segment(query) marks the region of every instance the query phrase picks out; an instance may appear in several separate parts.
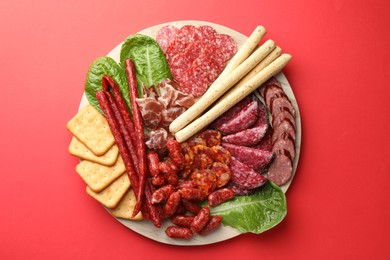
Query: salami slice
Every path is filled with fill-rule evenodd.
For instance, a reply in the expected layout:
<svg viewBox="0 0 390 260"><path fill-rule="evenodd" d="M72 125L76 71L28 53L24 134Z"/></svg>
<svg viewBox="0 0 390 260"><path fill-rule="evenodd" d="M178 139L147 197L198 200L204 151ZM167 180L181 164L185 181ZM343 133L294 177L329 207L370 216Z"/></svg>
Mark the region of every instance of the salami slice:
<svg viewBox="0 0 390 260"><path fill-rule="evenodd" d="M206 25L201 25L203 26L199 26L199 30L201 31L203 35L203 39L206 40L213 40L216 34L216 32L214 28L210 26Z"/></svg>
<svg viewBox="0 0 390 260"><path fill-rule="evenodd" d="M170 59L169 64L170 71L172 76L175 80L179 80L182 73L186 70L190 68L192 63L189 58L185 53L179 53Z"/></svg>
<svg viewBox="0 0 390 260"><path fill-rule="evenodd" d="M287 134L295 141L296 137L296 133L295 129L291 123L289 121L285 120L284 120L273 130L272 141L273 143L278 139Z"/></svg>
<svg viewBox="0 0 390 260"><path fill-rule="evenodd" d="M284 111L289 111L295 118L295 110L288 98L283 96L283 97L276 98L271 101L270 105L270 109L271 113L276 115L278 113Z"/></svg>
<svg viewBox="0 0 390 260"><path fill-rule="evenodd" d="M294 141L290 136L290 135L286 133L276 140L273 145L272 150L274 153L278 154L287 152L287 154L290 158L293 161L295 157L295 145Z"/></svg>
<svg viewBox="0 0 390 260"><path fill-rule="evenodd" d="M166 50L171 41L173 40L176 34L179 29L176 27L171 25L162 26L156 35L156 40L163 52L165 53Z"/></svg>
<svg viewBox="0 0 390 260"><path fill-rule="evenodd" d="M252 195L253 194L259 190L259 188L249 189L243 188L239 186L233 182L231 181L226 187L234 191L235 193L235 195L244 196Z"/></svg>
<svg viewBox="0 0 390 260"><path fill-rule="evenodd" d="M273 129L270 127L268 127L267 131L263 138L256 144L251 146L250 147L261 150L268 151L272 151L272 137Z"/></svg>
<svg viewBox="0 0 390 260"><path fill-rule="evenodd" d="M264 125L256 127L241 131L237 133L224 136L222 139L223 142L238 145L247 146L251 146L257 144L264 136L267 131L268 127L268 124L264 124Z"/></svg>
<svg viewBox="0 0 390 260"><path fill-rule="evenodd" d="M187 94L191 94L195 97L199 97L205 93L207 89L211 84L218 76L221 71L218 65L211 59L207 57L203 56L195 60L191 68L182 73L179 81L181 90Z"/></svg>
<svg viewBox="0 0 390 260"><path fill-rule="evenodd" d="M293 167L292 166L292 162L288 156L284 154L277 154L275 158L273 163L270 166L268 170L268 179L272 181L276 184L280 186L286 184L289 180L291 178L292 174Z"/></svg>
<svg viewBox="0 0 390 260"><path fill-rule="evenodd" d="M259 107L258 101L254 100L246 106L241 110L236 113L234 117L231 118L220 125L217 129L219 131L224 134L231 134L239 132L249 128L250 127L257 121L259 112L258 105Z"/></svg>
<svg viewBox="0 0 390 260"><path fill-rule="evenodd" d="M267 179L263 176L247 166L239 161L235 158L231 157L230 167L231 173L231 180L237 185L243 188L248 189L254 189L261 186L265 183Z"/></svg>
<svg viewBox="0 0 390 260"><path fill-rule="evenodd" d="M234 119L239 112L243 109L249 104L251 103L253 99L251 96L247 96L238 103L223 114L218 118L211 124L211 128L218 129L226 122Z"/></svg>
<svg viewBox="0 0 390 260"><path fill-rule="evenodd" d="M264 91L264 99L268 108L271 108L273 100L277 98L287 98L287 97L282 88L275 85L269 85Z"/></svg>
<svg viewBox="0 0 390 260"><path fill-rule="evenodd" d="M295 130L296 128L296 121L294 116L287 110L283 110L285 111L280 111L280 112L273 115L272 116L272 126L275 128L277 128L280 123L281 123L285 120L289 121L293 126Z"/></svg>
<svg viewBox="0 0 390 260"><path fill-rule="evenodd" d="M260 150L253 148L241 146L239 146L225 143L221 145L230 152L232 156L249 167L256 170L259 170L266 167L272 160L274 156L274 153L272 152Z"/></svg>
<svg viewBox="0 0 390 260"><path fill-rule="evenodd" d="M226 61L233 57L236 52L237 48L234 40L230 35L224 34L219 34L215 35L215 42L217 46L221 49Z"/></svg>
<svg viewBox="0 0 390 260"><path fill-rule="evenodd" d="M168 62L176 55L180 53L185 51L190 43L194 41L195 30L195 26L191 25L184 25L186 26L181 27L176 33L174 38L169 44L166 49L165 53L168 60Z"/></svg>

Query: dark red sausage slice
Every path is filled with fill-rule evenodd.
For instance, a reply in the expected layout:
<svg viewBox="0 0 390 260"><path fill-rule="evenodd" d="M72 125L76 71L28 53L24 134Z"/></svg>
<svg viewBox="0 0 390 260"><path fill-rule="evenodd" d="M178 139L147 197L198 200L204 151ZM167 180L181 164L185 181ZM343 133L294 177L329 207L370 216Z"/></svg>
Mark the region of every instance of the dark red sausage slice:
<svg viewBox="0 0 390 260"><path fill-rule="evenodd" d="M237 145L245 146L249 146L254 145L260 141L264 136L266 133L268 128L268 124L264 124L264 125L252 128L233 134L227 135L223 137L222 136L222 141L226 143L229 143Z"/></svg>
<svg viewBox="0 0 390 260"><path fill-rule="evenodd" d="M221 145L230 152L232 156L249 167L256 170L261 169L265 167L270 163L274 156L274 153L269 151L259 150L254 148L234 145L232 144L225 143Z"/></svg>
<svg viewBox="0 0 390 260"><path fill-rule="evenodd" d="M231 179L234 183L243 188L248 189L253 189L261 186L266 182L266 178L252 169L250 168L233 157L232 156L230 165L231 175Z"/></svg>
<svg viewBox="0 0 390 260"><path fill-rule="evenodd" d="M292 166L292 162L288 156L284 154L277 154L275 158L273 163L270 166L268 172L268 179L280 186L286 184L289 180L291 178L292 174L293 167Z"/></svg>
<svg viewBox="0 0 390 260"><path fill-rule="evenodd" d="M275 143L277 139L278 139L287 134L295 141L296 137L296 132L294 127L289 121L285 120L283 120L277 127L273 129L272 142Z"/></svg>
<svg viewBox="0 0 390 260"><path fill-rule="evenodd" d="M231 134L239 132L247 129L251 127L257 121L259 114L259 105L257 101L253 99L253 101L244 107L239 111L235 114L235 116L226 121L217 127L217 130L223 133L224 134Z"/></svg>

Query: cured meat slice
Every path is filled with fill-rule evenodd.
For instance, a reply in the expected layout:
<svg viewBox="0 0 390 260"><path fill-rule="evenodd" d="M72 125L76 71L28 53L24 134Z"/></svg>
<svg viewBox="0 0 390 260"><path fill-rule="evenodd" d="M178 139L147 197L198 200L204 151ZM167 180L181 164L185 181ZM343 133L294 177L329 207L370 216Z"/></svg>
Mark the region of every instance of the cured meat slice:
<svg viewBox="0 0 390 260"><path fill-rule="evenodd" d="M273 99L270 104L270 108L271 114L275 115L283 111L289 111L295 118L295 110L293 106L287 97L280 97Z"/></svg>
<svg viewBox="0 0 390 260"><path fill-rule="evenodd" d="M275 158L273 163L270 166L268 170L268 179L280 186L286 184L290 179L292 175L292 169L293 171L292 162L288 156L282 153L281 154L277 154Z"/></svg>
<svg viewBox="0 0 390 260"><path fill-rule="evenodd" d="M159 128L149 132L145 137L145 141L146 145L148 148L153 150L154 149L156 150L164 148L166 145L168 137L168 132L163 128Z"/></svg>
<svg viewBox="0 0 390 260"><path fill-rule="evenodd" d="M192 61L191 63L189 57L186 56L184 52L177 54L170 59L169 64L170 71L172 76L175 80L179 80L181 75L183 72L191 67Z"/></svg>
<svg viewBox="0 0 390 260"><path fill-rule="evenodd" d="M185 51L190 43L194 41L195 30L195 26L191 25L186 25L182 27L181 27L176 33L174 38L167 47L165 53L167 57L168 61L177 54L178 54Z"/></svg>
<svg viewBox="0 0 390 260"><path fill-rule="evenodd" d="M244 107L239 111L236 113L234 117L232 117L228 120L219 125L216 129L222 133L225 134L231 134L239 132L249 128L250 127L257 121L259 113L259 108L258 110L259 105L257 101L253 99L253 101Z"/></svg>
<svg viewBox="0 0 390 260"><path fill-rule="evenodd" d="M271 108L273 100L277 98L283 98L281 97L287 98L287 97L282 88L275 85L269 85L264 91L264 99L268 108Z"/></svg>
<svg viewBox="0 0 390 260"><path fill-rule="evenodd" d="M282 111L273 115L272 116L272 124L274 128L277 128L279 124L285 120L289 121L294 127L295 130L296 128L296 123L295 118L290 112L285 110L286 111Z"/></svg>
<svg viewBox="0 0 390 260"><path fill-rule="evenodd" d="M272 143L273 143L278 139L287 134L295 141L296 137L296 132L293 126L289 121L285 120L284 119L275 129L274 127L272 138Z"/></svg>
<svg viewBox="0 0 390 260"><path fill-rule="evenodd" d="M231 157L230 167L231 173L231 180L237 185L243 188L248 189L253 189L261 186L265 183L267 179L263 176L247 166L239 161L233 157Z"/></svg>
<svg viewBox="0 0 390 260"><path fill-rule="evenodd" d="M278 138L273 145L272 150L275 154L285 153L286 150L287 154L292 161L294 160L295 156L295 144L293 139L287 133L279 138Z"/></svg>
<svg viewBox="0 0 390 260"><path fill-rule="evenodd" d="M244 196L251 195L258 191L259 189L260 188L249 189L243 188L239 186L232 181L230 181L228 185L226 187L234 191L235 193L235 195Z"/></svg>
<svg viewBox="0 0 390 260"><path fill-rule="evenodd" d="M268 151L272 151L272 137L273 129L270 127L268 127L268 129L266 133L262 139L256 144L250 147L261 150Z"/></svg>
<svg viewBox="0 0 390 260"><path fill-rule="evenodd" d="M137 98L136 101L140 109L144 124L148 127L152 129L156 129L158 127L159 123L161 120L161 113L163 109L163 108L162 104L155 99L153 98Z"/></svg>
<svg viewBox="0 0 390 260"><path fill-rule="evenodd" d="M183 107L173 107L175 106L164 109L163 109L161 113L161 120L160 122L162 127L167 127L181 114L187 109Z"/></svg>
<svg viewBox="0 0 390 260"><path fill-rule="evenodd" d="M203 26L199 26L199 30L201 31L203 35L203 39L206 40L213 40L216 34L216 32L214 28L210 26L206 25L201 25Z"/></svg>
<svg viewBox="0 0 390 260"><path fill-rule="evenodd" d="M179 81L181 90L186 93L192 95L196 98L199 97L205 93L207 89L211 84L218 76L221 71L218 65L211 59L207 57L203 56L204 58L198 57L200 58L196 59L190 69L187 70L182 73Z"/></svg>
<svg viewBox="0 0 390 260"><path fill-rule="evenodd" d="M253 99L251 96L247 96L247 97L243 99L238 103L223 114L213 122L210 126L211 128L218 129L224 124L229 121L234 119L238 113L253 101Z"/></svg>
<svg viewBox="0 0 390 260"><path fill-rule="evenodd" d="M258 116L257 121L254 123L253 127L255 127L260 126L265 124L269 124L268 116L268 112L264 104L260 100L256 98L256 100L258 104Z"/></svg>
<svg viewBox="0 0 390 260"><path fill-rule="evenodd" d="M254 145L260 141L264 136L268 128L268 124L264 124L264 125L256 127L241 131L237 133L228 135L222 137L222 142L238 145L245 146L250 146Z"/></svg>
<svg viewBox="0 0 390 260"><path fill-rule="evenodd" d="M264 97L265 96L264 91L268 89L267 88L271 86L272 85L274 85L276 87L282 88L281 84L278 81L275 77L271 77L270 79L265 82L262 86L258 88L259 93Z"/></svg>
<svg viewBox="0 0 390 260"><path fill-rule="evenodd" d="M260 170L266 167L271 162L274 157L274 153L272 152L260 150L253 148L241 146L234 145L226 143L223 143L222 146L223 147L229 151L233 157L247 166L255 170Z"/></svg>
<svg viewBox="0 0 390 260"><path fill-rule="evenodd" d="M230 35L224 34L219 34L215 35L215 42L224 55L226 61L233 57L233 56L236 52L237 48L234 40Z"/></svg>
<svg viewBox="0 0 390 260"><path fill-rule="evenodd" d="M170 43L174 38L176 34L179 29L176 27L171 25L167 25L160 28L156 35L156 40L163 52L165 53L166 49Z"/></svg>

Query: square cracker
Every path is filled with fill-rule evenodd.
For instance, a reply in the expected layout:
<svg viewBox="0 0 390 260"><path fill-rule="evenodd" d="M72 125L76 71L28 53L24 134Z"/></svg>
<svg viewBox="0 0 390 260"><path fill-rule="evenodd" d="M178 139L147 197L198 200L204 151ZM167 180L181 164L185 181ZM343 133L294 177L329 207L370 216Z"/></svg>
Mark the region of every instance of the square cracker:
<svg viewBox="0 0 390 260"><path fill-rule="evenodd" d="M91 188L87 186L86 189L87 194L88 194L99 202L104 206L108 208L115 208L128 190L129 190L130 186L130 182L126 172L120 176L120 177L99 193L94 192Z"/></svg>
<svg viewBox="0 0 390 260"><path fill-rule="evenodd" d="M112 215L119 218L135 220L142 220L143 218L141 212L139 212L133 219L132 216L133 212L137 201L134 192L132 188L130 188L125 195L121 200L118 205L114 208L109 210Z"/></svg>
<svg viewBox="0 0 390 260"><path fill-rule="evenodd" d="M105 117L101 114L91 105L88 105L83 108L69 121L67 125L67 129L80 141L92 151L95 155L100 156L104 154L111 148L115 141L110 129L107 121Z"/></svg>
<svg viewBox="0 0 390 260"><path fill-rule="evenodd" d="M107 187L114 181L122 175L125 171L125 167L121 156L119 156L117 162L112 166L106 166L86 160L81 161L76 167L76 171L79 175L89 187L91 189L96 192L99 192L103 190Z"/></svg>
<svg viewBox="0 0 390 260"><path fill-rule="evenodd" d="M115 164L118 158L119 153L119 149L115 143L106 153L101 156L97 156L75 137L73 137L70 144L68 149L70 154L84 160L86 160L107 166L111 166Z"/></svg>

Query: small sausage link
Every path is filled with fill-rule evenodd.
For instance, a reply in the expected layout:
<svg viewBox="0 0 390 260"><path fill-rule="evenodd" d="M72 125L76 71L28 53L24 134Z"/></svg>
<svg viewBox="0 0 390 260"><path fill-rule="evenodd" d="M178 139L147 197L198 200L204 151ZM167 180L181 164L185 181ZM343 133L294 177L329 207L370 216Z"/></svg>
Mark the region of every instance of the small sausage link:
<svg viewBox="0 0 390 260"><path fill-rule="evenodd" d="M199 210L200 212L201 207L194 201L183 199L182 198L182 203L186 209L187 210L194 214L198 214Z"/></svg>
<svg viewBox="0 0 390 260"><path fill-rule="evenodd" d="M160 162L159 157L157 153L153 151L152 151L147 154L147 158L150 175L153 177L159 175L160 171L159 168L159 164Z"/></svg>
<svg viewBox="0 0 390 260"><path fill-rule="evenodd" d="M205 235L209 233L219 227L222 220L222 217L220 216L212 216L208 223L206 225L199 233L201 235Z"/></svg>
<svg viewBox="0 0 390 260"><path fill-rule="evenodd" d="M188 188L184 187L179 190L181 194L182 198L188 200L201 201L205 199L207 195L201 190L196 188Z"/></svg>
<svg viewBox="0 0 390 260"><path fill-rule="evenodd" d="M154 204L158 204L168 199L171 194L175 191L175 187L169 184L164 186L163 186L153 192L152 199L152 203Z"/></svg>
<svg viewBox="0 0 390 260"><path fill-rule="evenodd" d="M164 210L164 214L166 217L170 217L174 215L179 206L181 201L181 197L179 192L178 191L174 191L176 192L171 193L165 205Z"/></svg>
<svg viewBox="0 0 390 260"><path fill-rule="evenodd" d="M179 179L177 174L179 170L178 169L172 161L166 160L168 161L160 162L159 165L159 169L162 173L164 177L168 183L174 186L177 186L179 182Z"/></svg>
<svg viewBox="0 0 390 260"><path fill-rule="evenodd" d="M163 175L161 174L156 175L158 176L153 176L151 179L152 184L156 187L160 187L166 185L166 181Z"/></svg>
<svg viewBox="0 0 390 260"><path fill-rule="evenodd" d="M199 212L195 217L190 226L190 228L193 233L197 233L201 231L206 225L209 222L210 218L210 209L207 205L207 207L202 208Z"/></svg>
<svg viewBox="0 0 390 260"><path fill-rule="evenodd" d="M195 216L181 215L176 215L171 218L172 223L178 226L185 227L190 227L193 220L194 220Z"/></svg>
<svg viewBox="0 0 390 260"><path fill-rule="evenodd" d="M175 139L172 138L168 140L166 146L168 150L169 154L169 156L176 165L177 166L179 170L183 169L185 164L185 160L183 155L181 152L181 150L180 143L175 140Z"/></svg>
<svg viewBox="0 0 390 260"><path fill-rule="evenodd" d="M231 189L227 188L223 188L218 190L217 190L212 193L208 196L208 201L210 206L214 207L219 205L226 201L227 201L234 198L235 194L235 192Z"/></svg>
<svg viewBox="0 0 390 260"><path fill-rule="evenodd" d="M191 238L192 237L192 233L190 229L185 227L171 226L169 226L165 231L166 235L171 238L183 239L187 240Z"/></svg>

